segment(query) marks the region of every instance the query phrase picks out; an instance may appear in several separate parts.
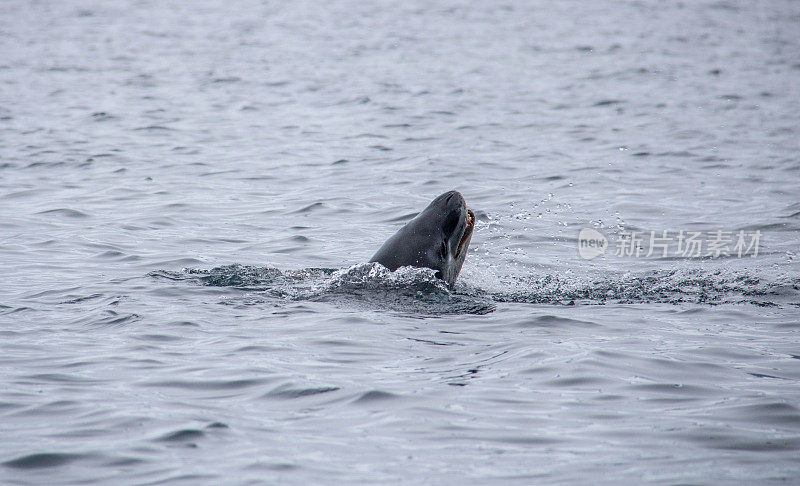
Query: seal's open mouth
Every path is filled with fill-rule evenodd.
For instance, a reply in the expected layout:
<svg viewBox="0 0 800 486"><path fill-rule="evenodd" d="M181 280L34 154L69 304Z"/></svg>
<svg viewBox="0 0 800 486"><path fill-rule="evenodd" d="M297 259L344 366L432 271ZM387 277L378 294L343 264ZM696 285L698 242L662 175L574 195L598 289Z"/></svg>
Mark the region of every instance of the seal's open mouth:
<svg viewBox="0 0 800 486"><path fill-rule="evenodd" d="M473 231L475 222L475 216L472 210L468 209L467 210L466 225L462 236L458 246L455 258L459 258L471 235Z"/></svg>

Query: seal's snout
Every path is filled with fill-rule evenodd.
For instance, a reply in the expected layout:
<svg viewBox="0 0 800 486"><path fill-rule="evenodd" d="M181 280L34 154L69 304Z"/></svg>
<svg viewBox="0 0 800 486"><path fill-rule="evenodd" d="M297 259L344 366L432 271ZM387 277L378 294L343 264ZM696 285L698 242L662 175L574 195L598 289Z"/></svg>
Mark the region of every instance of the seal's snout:
<svg viewBox="0 0 800 486"><path fill-rule="evenodd" d="M441 199L447 207L462 206L466 206L465 200L461 194L461 193L455 190L452 190L440 196Z"/></svg>

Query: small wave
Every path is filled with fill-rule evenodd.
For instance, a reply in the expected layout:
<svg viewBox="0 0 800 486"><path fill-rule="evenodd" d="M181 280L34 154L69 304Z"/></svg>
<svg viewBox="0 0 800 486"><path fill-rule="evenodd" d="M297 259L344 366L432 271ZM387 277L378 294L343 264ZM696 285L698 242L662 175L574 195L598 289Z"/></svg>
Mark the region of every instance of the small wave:
<svg viewBox="0 0 800 486"><path fill-rule="evenodd" d="M152 387L174 388L195 391L239 390L261 385L269 381L264 379L234 379L230 380L172 380L151 382L143 384L143 386Z"/></svg>
<svg viewBox="0 0 800 486"><path fill-rule="evenodd" d="M281 386L276 389L271 391L265 395L265 397L287 399L295 399L337 391L341 388L334 386L330 386L306 388L293 388L286 386Z"/></svg>
<svg viewBox="0 0 800 486"><path fill-rule="evenodd" d="M143 132L167 132L174 131L174 129L163 125L157 125L149 125L135 128L132 130Z"/></svg>
<svg viewBox="0 0 800 486"><path fill-rule="evenodd" d="M61 453L35 453L4 462L5 466L18 469L33 469L55 467L67 464L82 458L84 456L79 454Z"/></svg>
<svg viewBox="0 0 800 486"><path fill-rule="evenodd" d="M398 395L391 393L379 390L370 390L360 395L353 403L369 403L395 399L400 397Z"/></svg>
<svg viewBox="0 0 800 486"><path fill-rule="evenodd" d="M80 219L89 217L89 215L81 211L69 208L60 208L54 209L41 211L36 214L45 215L55 215L70 218L78 218Z"/></svg>
<svg viewBox="0 0 800 486"><path fill-rule="evenodd" d="M202 439L206 435L203 431L196 429L182 429L167 433L157 438L156 441L161 442L182 442Z"/></svg>

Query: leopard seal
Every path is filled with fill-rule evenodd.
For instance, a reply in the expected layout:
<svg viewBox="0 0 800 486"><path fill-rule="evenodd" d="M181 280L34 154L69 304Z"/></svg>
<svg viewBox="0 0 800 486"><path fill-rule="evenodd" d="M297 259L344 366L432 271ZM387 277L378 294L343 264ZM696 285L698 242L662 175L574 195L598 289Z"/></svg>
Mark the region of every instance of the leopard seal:
<svg viewBox="0 0 800 486"><path fill-rule="evenodd" d="M435 269L437 277L445 281L449 288L453 286L464 262L476 221L473 211L467 208L464 198L458 191L452 190L437 197L421 212L386 241L369 261L379 263L392 271L404 266Z"/></svg>

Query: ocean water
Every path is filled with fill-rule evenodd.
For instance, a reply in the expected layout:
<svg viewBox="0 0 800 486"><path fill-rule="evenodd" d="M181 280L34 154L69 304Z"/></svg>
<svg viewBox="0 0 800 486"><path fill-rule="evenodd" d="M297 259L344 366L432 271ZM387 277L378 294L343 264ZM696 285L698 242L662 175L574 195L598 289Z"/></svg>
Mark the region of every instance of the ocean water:
<svg viewBox="0 0 800 486"><path fill-rule="evenodd" d="M293 2L5 1L0 7L0 478L2 484L397 484L792 484L800 482L800 6L791 0L722 1ZM366 262L384 241L439 193L459 189L479 220L456 288L446 289L428 270L404 269L394 273Z"/></svg>

